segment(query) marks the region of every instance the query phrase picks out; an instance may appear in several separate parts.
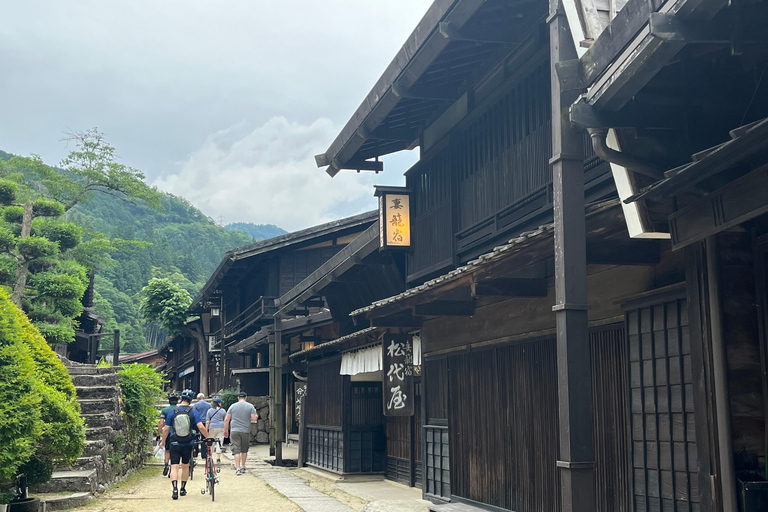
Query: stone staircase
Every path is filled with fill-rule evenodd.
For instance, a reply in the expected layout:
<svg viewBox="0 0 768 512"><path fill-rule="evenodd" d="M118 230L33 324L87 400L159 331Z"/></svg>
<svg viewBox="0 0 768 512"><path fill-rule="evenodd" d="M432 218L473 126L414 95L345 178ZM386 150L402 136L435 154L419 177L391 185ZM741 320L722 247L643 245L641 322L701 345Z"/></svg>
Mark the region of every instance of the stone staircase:
<svg viewBox="0 0 768 512"><path fill-rule="evenodd" d="M120 411L121 392L118 383L118 371L121 367L101 367L71 363L68 369L76 389L81 408L81 414L86 424L86 441L83 453L70 467L61 467L56 469L49 482L35 487L34 491L36 495L43 493L74 493L70 496L77 500L105 490L107 485L114 480L114 472L108 461L116 436L125 433L126 425ZM71 500L51 500L57 502L55 508L61 508L72 506ZM48 509L53 504L49 501Z"/></svg>

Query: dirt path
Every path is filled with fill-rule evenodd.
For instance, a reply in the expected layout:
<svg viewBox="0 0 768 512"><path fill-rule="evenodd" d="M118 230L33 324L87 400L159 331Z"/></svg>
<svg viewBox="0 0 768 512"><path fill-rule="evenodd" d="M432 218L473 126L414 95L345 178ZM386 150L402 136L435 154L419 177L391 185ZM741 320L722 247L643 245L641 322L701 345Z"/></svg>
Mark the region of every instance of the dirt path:
<svg viewBox="0 0 768 512"><path fill-rule="evenodd" d="M270 512L295 512L301 510L298 506L277 492L262 481L249 473L236 477L232 464L223 464L220 475L220 484L215 486L216 499L213 503L208 495L202 495L200 491L204 484L202 473L187 484L188 495L175 501L171 499L171 485L168 478L162 476L162 468L154 466L145 468L125 481L115 486L102 496L85 506L70 510L81 512L150 512L162 510L165 512L178 511L188 512L193 509L209 511L222 510L266 510Z"/></svg>

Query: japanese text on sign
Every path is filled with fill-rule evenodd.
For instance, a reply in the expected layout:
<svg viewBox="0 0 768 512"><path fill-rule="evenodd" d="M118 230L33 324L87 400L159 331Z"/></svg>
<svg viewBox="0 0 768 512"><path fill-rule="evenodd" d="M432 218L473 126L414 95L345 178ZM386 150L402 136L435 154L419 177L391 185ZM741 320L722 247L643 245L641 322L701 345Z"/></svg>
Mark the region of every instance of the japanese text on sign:
<svg viewBox="0 0 768 512"><path fill-rule="evenodd" d="M411 338L405 335L386 335L383 347L383 367L385 371L383 377L384 401L384 409L385 415L394 416L411 416L414 410L413 401L413 354Z"/></svg>
<svg viewBox="0 0 768 512"><path fill-rule="evenodd" d="M384 218L385 224L383 227L384 235L386 238L386 245L391 246L407 247L411 245L410 236L410 223L409 196L406 194L401 195L389 194L384 197Z"/></svg>

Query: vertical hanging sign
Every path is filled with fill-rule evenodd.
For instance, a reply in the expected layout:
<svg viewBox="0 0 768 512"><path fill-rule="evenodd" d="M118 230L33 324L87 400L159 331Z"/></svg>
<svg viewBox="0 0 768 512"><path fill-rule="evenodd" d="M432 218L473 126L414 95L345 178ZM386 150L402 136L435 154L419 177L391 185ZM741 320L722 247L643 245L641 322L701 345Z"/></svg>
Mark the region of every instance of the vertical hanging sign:
<svg viewBox="0 0 768 512"><path fill-rule="evenodd" d="M390 187L376 186L375 193L379 200L380 249L406 249L411 248L410 190L402 187Z"/></svg>
<svg viewBox="0 0 768 512"><path fill-rule="evenodd" d="M384 414L388 416L412 416L414 412L413 354L413 345L409 335L400 335L386 334L382 345L383 355L383 366L382 366Z"/></svg>

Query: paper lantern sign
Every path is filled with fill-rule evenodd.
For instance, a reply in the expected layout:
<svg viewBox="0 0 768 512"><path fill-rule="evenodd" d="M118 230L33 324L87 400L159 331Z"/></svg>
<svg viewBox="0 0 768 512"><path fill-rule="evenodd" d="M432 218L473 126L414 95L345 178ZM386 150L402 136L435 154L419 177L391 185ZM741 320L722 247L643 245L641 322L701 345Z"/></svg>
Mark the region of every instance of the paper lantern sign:
<svg viewBox="0 0 768 512"><path fill-rule="evenodd" d="M402 187L376 187L375 195L379 198L380 249L407 249L411 247L411 231L410 198L409 190Z"/></svg>

